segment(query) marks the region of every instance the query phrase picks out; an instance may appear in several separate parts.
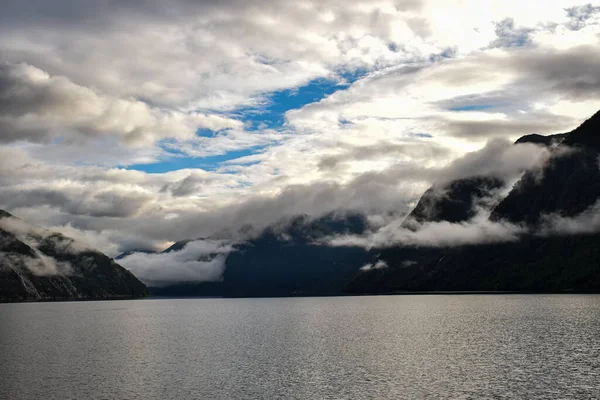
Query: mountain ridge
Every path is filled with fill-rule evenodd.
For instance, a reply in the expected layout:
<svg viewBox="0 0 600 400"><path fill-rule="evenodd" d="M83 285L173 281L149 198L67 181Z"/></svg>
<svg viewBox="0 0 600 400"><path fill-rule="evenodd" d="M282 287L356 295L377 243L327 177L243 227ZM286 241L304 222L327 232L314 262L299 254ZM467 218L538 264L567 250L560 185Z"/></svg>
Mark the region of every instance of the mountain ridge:
<svg viewBox="0 0 600 400"><path fill-rule="evenodd" d="M146 286L137 279L133 274L116 263L107 256L59 233L53 232L28 224L5 211L0 209L0 301L90 300L146 297L148 293Z"/></svg>
<svg viewBox="0 0 600 400"><path fill-rule="evenodd" d="M380 257L389 267L384 269L361 272L344 290L350 294L414 292L427 291L505 291L528 292L600 292L600 233L538 233L549 216L557 218L572 218L581 214L600 202L600 168L599 161L600 111L570 133L549 136L525 135L514 144L531 143L550 147L551 157L539 170L525 172L505 197L493 206L489 218L490 222L515 224L528 228L513 241L467 245L452 247L422 247L400 246L383 249ZM473 191L461 193L462 204L468 204L467 198L478 198L481 188L474 184ZM453 213L443 213L430 221L455 221Z"/></svg>

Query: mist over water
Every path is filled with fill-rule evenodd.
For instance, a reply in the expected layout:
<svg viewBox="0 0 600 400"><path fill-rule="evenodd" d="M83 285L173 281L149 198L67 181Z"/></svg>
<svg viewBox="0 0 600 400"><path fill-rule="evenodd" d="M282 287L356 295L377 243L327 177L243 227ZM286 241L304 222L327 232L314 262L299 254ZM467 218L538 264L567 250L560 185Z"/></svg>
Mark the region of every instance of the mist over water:
<svg viewBox="0 0 600 400"><path fill-rule="evenodd" d="M368 398L383 399L416 398L591 398L600 394L600 295L424 295L332 298L200 299L9 304L0 304L0 399L70 399L93 398L120 399L191 399L321 398L325 399Z"/></svg>

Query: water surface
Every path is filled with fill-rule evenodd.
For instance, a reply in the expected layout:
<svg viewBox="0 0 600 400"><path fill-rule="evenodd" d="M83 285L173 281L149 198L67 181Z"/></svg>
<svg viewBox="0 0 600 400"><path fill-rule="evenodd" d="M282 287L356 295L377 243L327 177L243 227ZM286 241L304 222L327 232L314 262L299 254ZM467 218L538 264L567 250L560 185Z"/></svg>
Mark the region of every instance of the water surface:
<svg viewBox="0 0 600 400"><path fill-rule="evenodd" d="M333 298L202 299L0 304L0 399L295 399L504 398L590 398L600 396L600 295L425 295Z"/></svg>

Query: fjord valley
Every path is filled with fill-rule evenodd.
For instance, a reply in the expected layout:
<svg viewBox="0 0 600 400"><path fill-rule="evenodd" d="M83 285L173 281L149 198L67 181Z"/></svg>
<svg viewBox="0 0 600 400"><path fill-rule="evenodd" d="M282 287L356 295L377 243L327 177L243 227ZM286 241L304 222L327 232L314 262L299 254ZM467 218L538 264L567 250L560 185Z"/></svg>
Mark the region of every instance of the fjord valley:
<svg viewBox="0 0 600 400"><path fill-rule="evenodd" d="M599 160L600 111L569 133L550 136L532 135L522 136L513 146L499 149L508 154L521 151L519 147L542 152L543 160L529 169L516 171L520 176L515 182L507 181L506 170L498 169L481 174L476 165L498 149L493 145L477 153L470 154L450 167L464 170L462 177L437 183L425 192L413 210L396 225L390 224L372 232L364 215L332 214L316 219L300 216L270 227L258 236L235 245L224 262L222 280L215 282L192 282L150 286L156 295L215 296L270 296L462 291L554 292L597 292L600 288L600 250L598 246L598 202L600 198L600 171ZM191 240L169 248L166 252L183 252ZM122 256L125 265L130 254Z"/></svg>
<svg viewBox="0 0 600 400"><path fill-rule="evenodd" d="M600 198L600 171L599 161L600 111L569 133L548 136L525 135L509 146L493 143L454 162L440 173L441 179L426 191L409 214L382 227L373 228L364 214L335 212L316 218L302 215L284 219L260 231L245 228L246 233L221 232L207 238L179 241L161 252L131 250L112 259L89 248L79 248L75 240L27 224L3 212L3 274L2 299L22 300L138 297L147 295L146 287L118 262L134 271L153 266L153 276L140 275L155 296L246 297L399 293L406 292L483 291L549 293L572 292L597 292L600 288L600 251L598 247L598 202ZM539 159L527 169L499 163L499 167L482 172L475 166L483 160L489 161L491 151L501 158L521 151L535 152ZM181 262L209 271L197 279L177 276Z"/></svg>

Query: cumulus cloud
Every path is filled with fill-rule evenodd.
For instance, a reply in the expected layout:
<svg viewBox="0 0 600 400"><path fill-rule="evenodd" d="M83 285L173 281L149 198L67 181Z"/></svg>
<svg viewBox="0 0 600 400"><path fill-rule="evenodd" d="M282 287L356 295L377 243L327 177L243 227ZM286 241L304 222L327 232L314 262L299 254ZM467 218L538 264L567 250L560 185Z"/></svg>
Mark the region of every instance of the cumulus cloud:
<svg viewBox="0 0 600 400"><path fill-rule="evenodd" d="M206 115L199 113L185 113L154 108L139 100L115 98L104 96L87 87L77 85L64 76L52 76L36 67L24 63L18 64L5 63L0 66L0 140L7 142L22 140L37 142L58 139L74 141L82 141L87 138L113 136L123 139L125 143L136 146L152 144L163 138L185 139L193 137L197 129L204 128L215 130L242 127L242 122L215 115Z"/></svg>
<svg viewBox="0 0 600 400"><path fill-rule="evenodd" d="M496 27L495 31L498 37L497 39L492 42L491 47L505 47L522 46L531 44L531 39L529 35L534 29L522 27L515 27L514 19L510 18L505 19L496 23Z"/></svg>
<svg viewBox="0 0 600 400"><path fill-rule="evenodd" d="M590 4L576 6L567 8L566 10L568 13L569 19L568 27L573 30L578 30L583 28L589 25L591 21L595 19L596 24L600 23L600 6L595 6L590 3Z"/></svg>
<svg viewBox="0 0 600 400"><path fill-rule="evenodd" d="M182 282L204 282L219 281L222 277L227 256L233 249L232 245L221 241L205 240L198 240L187 243L181 250L161 253L136 253L119 260L120 264L131 271L141 280L148 285L159 286Z"/></svg>

